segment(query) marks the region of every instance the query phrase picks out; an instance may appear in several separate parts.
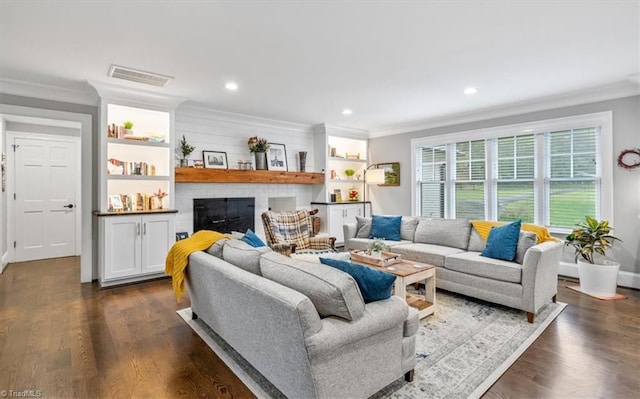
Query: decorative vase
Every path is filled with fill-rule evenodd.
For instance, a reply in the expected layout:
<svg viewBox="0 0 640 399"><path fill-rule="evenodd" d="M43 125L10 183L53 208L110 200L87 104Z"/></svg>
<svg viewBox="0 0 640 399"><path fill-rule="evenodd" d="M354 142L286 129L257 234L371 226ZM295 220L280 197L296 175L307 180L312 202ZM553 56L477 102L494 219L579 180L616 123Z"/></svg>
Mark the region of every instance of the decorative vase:
<svg viewBox="0 0 640 399"><path fill-rule="evenodd" d="M267 170L267 166L266 153L264 152L255 152L254 154L255 158L256 170Z"/></svg>
<svg viewBox="0 0 640 399"><path fill-rule="evenodd" d="M188 167L188 159L180 159L180 167Z"/></svg>
<svg viewBox="0 0 640 399"><path fill-rule="evenodd" d="M300 152L299 153L299 164L300 166L299 171L301 172L305 172L306 168L306 159L307 153L306 151L302 151Z"/></svg>
<svg viewBox="0 0 640 399"><path fill-rule="evenodd" d="M580 284L580 289L583 293L596 296L612 297L616 295L617 285L617 281L620 264L615 262L607 261L603 261L602 264L592 264L578 260L578 268Z"/></svg>

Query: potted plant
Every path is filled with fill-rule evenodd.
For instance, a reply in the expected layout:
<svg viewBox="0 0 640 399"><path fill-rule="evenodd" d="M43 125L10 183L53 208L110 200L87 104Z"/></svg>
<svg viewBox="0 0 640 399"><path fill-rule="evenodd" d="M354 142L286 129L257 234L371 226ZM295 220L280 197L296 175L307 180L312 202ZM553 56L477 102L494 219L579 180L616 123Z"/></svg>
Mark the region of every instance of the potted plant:
<svg viewBox="0 0 640 399"><path fill-rule="evenodd" d="M619 239L610 234L613 229L606 220L600 221L586 215L585 221L577 224L571 233L566 236L565 245L575 247L575 257L578 267L581 291L587 294L610 297L616 295L617 280L620 264L604 258L607 250L611 248L614 241Z"/></svg>
<svg viewBox="0 0 640 399"><path fill-rule="evenodd" d="M263 138L258 138L257 135L249 138L248 142L247 142L250 152L254 154L256 165L256 170L266 170L267 168L266 152L269 150L269 145L267 140Z"/></svg>
<svg viewBox="0 0 640 399"><path fill-rule="evenodd" d="M180 162L180 167L187 167L188 165L187 157L195 150L195 147L189 144L186 140L185 136L184 134L181 140L177 149L176 149L179 156Z"/></svg>
<svg viewBox="0 0 640 399"><path fill-rule="evenodd" d="M132 129L133 125L133 122L128 120L124 122L123 126L125 130L125 135L132 135L133 133Z"/></svg>
<svg viewBox="0 0 640 399"><path fill-rule="evenodd" d="M383 251L387 251L390 249L389 248L383 241L379 239L375 239L369 246L366 252L368 254L372 256L380 258L382 254Z"/></svg>

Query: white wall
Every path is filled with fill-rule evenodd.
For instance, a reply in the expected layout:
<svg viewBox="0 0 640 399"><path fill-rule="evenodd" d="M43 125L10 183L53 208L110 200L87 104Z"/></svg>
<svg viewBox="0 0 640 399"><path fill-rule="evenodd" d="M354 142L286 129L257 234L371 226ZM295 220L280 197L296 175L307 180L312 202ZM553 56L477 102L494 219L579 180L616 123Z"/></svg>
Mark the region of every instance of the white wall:
<svg viewBox="0 0 640 399"><path fill-rule="evenodd" d="M237 162L241 160L254 160L247 147L248 138L255 135L265 138L270 142L285 144L289 171L298 171L297 153L301 151L307 151L307 164L306 171L314 171L314 163L313 134L310 126L228 113L202 108L185 106L177 108L175 115L176 142L179 142L184 134L188 142L196 148L189 158L202 160L202 150L227 152L229 169L238 169ZM184 231L191 234L193 229L193 198L246 197L254 197L256 208L255 228L257 235L264 236L260 214L268 209L268 199L276 197L297 197L296 208L309 208L312 197L312 186L304 184L261 184L227 183L175 183L175 205L179 212L176 218L176 232Z"/></svg>

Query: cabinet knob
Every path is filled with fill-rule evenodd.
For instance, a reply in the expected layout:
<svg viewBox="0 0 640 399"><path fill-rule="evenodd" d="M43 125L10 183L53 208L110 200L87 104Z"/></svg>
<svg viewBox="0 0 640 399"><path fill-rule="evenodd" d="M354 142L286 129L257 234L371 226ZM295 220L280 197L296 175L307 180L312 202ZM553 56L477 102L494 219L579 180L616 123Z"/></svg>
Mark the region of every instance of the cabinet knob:
<svg viewBox="0 0 640 399"><path fill-rule="evenodd" d="M137 225L136 231L137 229L137 235L140 235L140 224L139 222L135 225Z"/></svg>

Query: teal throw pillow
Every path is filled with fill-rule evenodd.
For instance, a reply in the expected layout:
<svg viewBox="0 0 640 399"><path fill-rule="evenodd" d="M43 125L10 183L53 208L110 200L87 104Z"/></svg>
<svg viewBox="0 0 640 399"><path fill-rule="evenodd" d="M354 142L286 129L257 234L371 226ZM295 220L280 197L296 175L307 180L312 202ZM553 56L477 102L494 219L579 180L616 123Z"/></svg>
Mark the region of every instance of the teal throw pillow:
<svg viewBox="0 0 640 399"><path fill-rule="evenodd" d="M481 255L486 257L510 261L513 261L515 257L520 233L521 224L521 220L519 220L498 227L494 227L490 230L485 249L482 251Z"/></svg>
<svg viewBox="0 0 640 399"><path fill-rule="evenodd" d="M384 272L368 267L341 260L321 257L320 262L328 266L330 266L347 273L353 277L359 287L365 303L386 299L390 298L392 289L396 276L392 274Z"/></svg>
<svg viewBox="0 0 640 399"><path fill-rule="evenodd" d="M369 238L375 238L396 241L401 241L401 233L402 216L383 216L373 215L372 217L371 228Z"/></svg>
<svg viewBox="0 0 640 399"><path fill-rule="evenodd" d="M267 245L250 229L248 229L244 236L239 240L243 241L251 246L256 248L259 247L263 247Z"/></svg>

